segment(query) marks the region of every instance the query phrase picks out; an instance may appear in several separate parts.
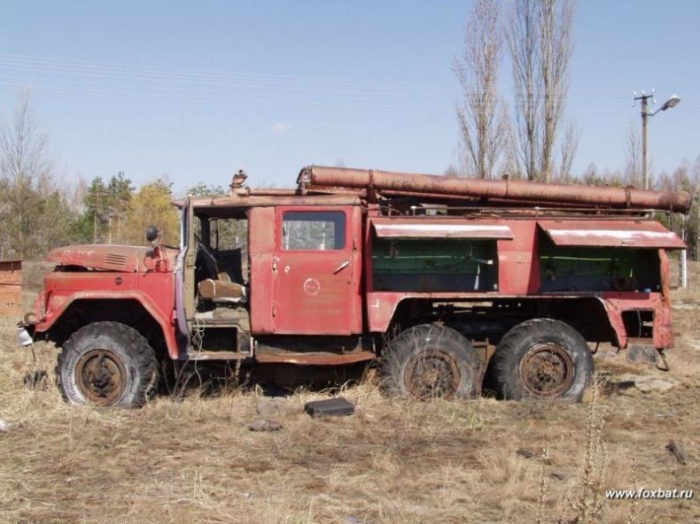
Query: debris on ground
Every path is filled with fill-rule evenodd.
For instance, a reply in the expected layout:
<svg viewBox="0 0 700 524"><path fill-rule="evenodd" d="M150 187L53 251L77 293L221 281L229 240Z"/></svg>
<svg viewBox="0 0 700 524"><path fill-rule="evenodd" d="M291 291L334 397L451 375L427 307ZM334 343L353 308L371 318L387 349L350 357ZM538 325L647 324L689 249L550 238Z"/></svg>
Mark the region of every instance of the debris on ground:
<svg viewBox="0 0 700 524"><path fill-rule="evenodd" d="M534 454L531 450L524 448L520 448L516 450L516 454L527 459L533 458Z"/></svg>
<svg viewBox="0 0 700 524"><path fill-rule="evenodd" d="M270 420L263 418L257 418L251 423L247 426L250 431L257 432L273 432L281 430L283 426L278 422Z"/></svg>
<svg viewBox="0 0 700 524"><path fill-rule="evenodd" d="M608 393L624 391L633 387L640 392L645 394L653 392L657 392L664 393L674 388L678 384L671 380L648 375L642 376L627 374L622 374L613 379L608 379L605 385L605 391Z"/></svg>
<svg viewBox="0 0 700 524"><path fill-rule="evenodd" d="M6 421L2 419L0 419L0 433L3 433L8 431L10 427L10 424Z"/></svg>
<svg viewBox="0 0 700 524"><path fill-rule="evenodd" d="M674 455L679 463L683 465L688 465L688 459L684 449L680 442L676 440L672 440L667 444L666 449L668 450Z"/></svg>
<svg viewBox="0 0 700 524"><path fill-rule="evenodd" d="M312 417L331 416L348 416L354 414L354 405L346 399L341 397L336 398L305 403L304 411Z"/></svg>
<svg viewBox="0 0 700 524"><path fill-rule="evenodd" d="M256 412L260 417L267 418L278 416L284 416L290 414L297 409L295 405L289 401L287 397L267 397L267 396L259 399L256 405Z"/></svg>
<svg viewBox="0 0 700 524"><path fill-rule="evenodd" d="M662 393L664 393L672 389L676 386L676 383L668 380L650 376L646 377L640 377L635 380L635 386L641 393L649 393L655 391Z"/></svg>

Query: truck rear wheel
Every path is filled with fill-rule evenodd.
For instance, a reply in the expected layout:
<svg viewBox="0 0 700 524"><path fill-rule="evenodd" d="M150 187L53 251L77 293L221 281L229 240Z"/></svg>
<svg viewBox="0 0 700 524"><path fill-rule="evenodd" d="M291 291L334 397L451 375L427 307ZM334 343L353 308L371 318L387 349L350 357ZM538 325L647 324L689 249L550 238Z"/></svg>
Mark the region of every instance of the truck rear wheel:
<svg viewBox="0 0 700 524"><path fill-rule="evenodd" d="M384 391L392 395L422 400L433 398L457 398L474 396L478 390L477 385L480 365L471 343L457 331L445 326L425 324L413 327L402 332L388 344L383 353L381 367Z"/></svg>
<svg viewBox="0 0 700 524"><path fill-rule="evenodd" d="M65 343L59 356L56 371L57 383L65 399L72 404L85 404L97 406L140 407L146 402L148 394L153 391L157 384L157 365L155 353L144 337L131 327L115 322L96 322L85 326L73 334Z"/></svg>
<svg viewBox="0 0 700 524"><path fill-rule="evenodd" d="M506 399L522 400L527 399L565 399L580 401L592 374L594 365L592 355L585 340L580 333L566 323L551 319L535 319L518 324L506 334L498 345L490 366L498 395Z"/></svg>

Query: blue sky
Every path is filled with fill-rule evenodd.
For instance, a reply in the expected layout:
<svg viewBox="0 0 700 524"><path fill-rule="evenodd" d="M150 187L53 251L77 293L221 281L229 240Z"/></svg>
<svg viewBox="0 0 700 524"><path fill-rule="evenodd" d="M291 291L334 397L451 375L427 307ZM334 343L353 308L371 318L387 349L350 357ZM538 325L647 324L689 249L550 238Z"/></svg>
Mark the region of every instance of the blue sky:
<svg viewBox="0 0 700 524"><path fill-rule="evenodd" d="M66 179L107 177L122 171L138 185L167 174L177 194L200 182L225 186L240 166L248 170L251 184L292 185L301 166L313 163L441 174L456 158L458 131L454 108L460 93L451 64L461 49L470 0L336 1L133 0L80 2L76 0L10 1L0 2L0 116L9 118L22 88L31 87L35 116L48 131L59 171ZM639 107L631 107L633 92L655 88L659 106L671 93L681 96L681 105L650 120L649 137L653 173L675 169L684 159L693 162L700 154L697 51L700 47L700 3L695 0L580 0L575 25L575 41L567 115L577 123L581 136L574 172L580 173L592 162L612 170L623 168L626 136L630 126L640 127ZM501 74L507 87L510 69L502 67ZM503 98L512 99L513 92L504 87Z"/></svg>

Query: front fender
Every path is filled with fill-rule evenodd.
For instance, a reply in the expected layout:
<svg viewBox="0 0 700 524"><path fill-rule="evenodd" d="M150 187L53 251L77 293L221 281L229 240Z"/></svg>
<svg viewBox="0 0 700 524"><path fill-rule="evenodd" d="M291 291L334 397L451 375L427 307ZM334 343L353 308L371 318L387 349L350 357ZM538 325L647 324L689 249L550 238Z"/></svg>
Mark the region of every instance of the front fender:
<svg viewBox="0 0 700 524"><path fill-rule="evenodd" d="M168 353L175 360L178 356L178 347L174 327L174 311L171 306L166 312L146 293L136 290L125 291L99 292L86 291L76 292L66 296L54 293L49 295L45 315L37 321L33 328L34 333L46 333L59 323L63 316L70 307L78 302L88 302L92 300L109 301L121 301L132 300L138 302L161 328Z"/></svg>

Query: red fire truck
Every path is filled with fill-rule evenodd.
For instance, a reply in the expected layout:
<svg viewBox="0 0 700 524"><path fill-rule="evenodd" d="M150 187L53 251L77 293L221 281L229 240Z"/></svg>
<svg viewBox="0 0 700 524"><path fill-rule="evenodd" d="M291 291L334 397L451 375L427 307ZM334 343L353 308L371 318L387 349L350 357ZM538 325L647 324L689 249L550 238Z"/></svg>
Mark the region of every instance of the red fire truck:
<svg viewBox="0 0 700 524"><path fill-rule="evenodd" d="M683 241L654 218L654 212L686 213L691 203L689 194L620 188L546 184L509 180L480 180L343 168L313 166L302 169L295 189L252 189L244 185L245 175L235 176L229 196L180 200L181 236L179 248L161 246L154 228L147 236L152 246L76 245L53 250L47 257L56 267L48 274L34 311L25 315L23 335L54 342L60 349L57 368L58 384L68 402L139 407L156 385L161 361L225 360L257 365L283 363L317 368L378 361L385 392L408 397L467 397L479 394L487 383L496 395L509 399L581 399L593 370L592 353L600 342L655 360L672 344L668 250L685 249Z"/></svg>

